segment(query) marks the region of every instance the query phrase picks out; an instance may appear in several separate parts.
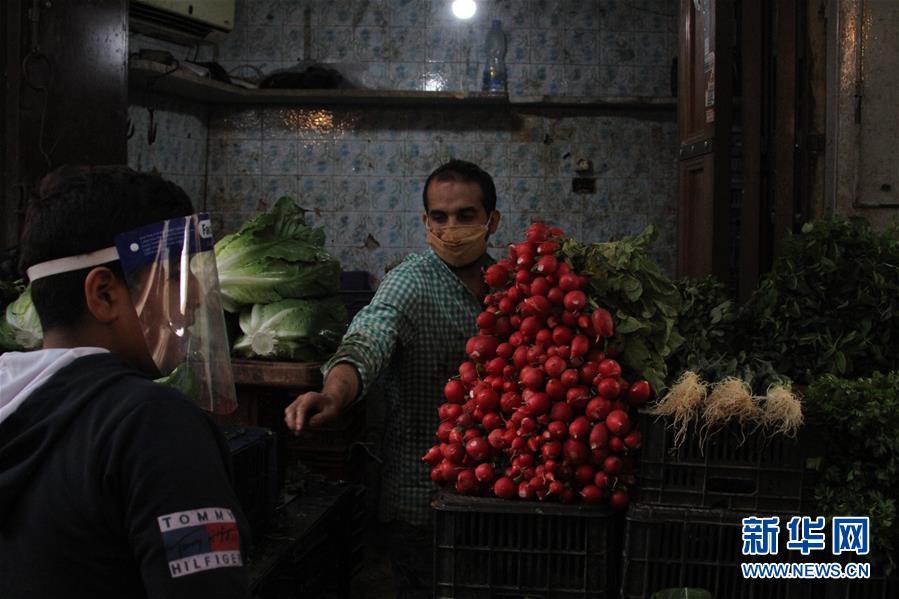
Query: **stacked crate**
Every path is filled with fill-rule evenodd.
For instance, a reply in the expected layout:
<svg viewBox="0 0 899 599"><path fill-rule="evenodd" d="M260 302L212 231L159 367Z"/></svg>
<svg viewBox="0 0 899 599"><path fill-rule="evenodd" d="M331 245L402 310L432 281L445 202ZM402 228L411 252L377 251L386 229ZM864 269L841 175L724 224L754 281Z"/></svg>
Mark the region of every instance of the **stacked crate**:
<svg viewBox="0 0 899 599"><path fill-rule="evenodd" d="M781 435L769 437L758 432L744 431L736 422L712 434L701 447L697 428L691 427L683 444L676 450L672 430L667 419L647 415L641 420L644 443L638 476L639 502L631 506L627 517L622 575L622 598L627 599L649 597L654 592L668 588L687 587L707 589L715 597L734 599L793 599L799 597L823 596L824 583L815 581L751 581L743 578L739 563L753 561L754 557L742 555L742 518L752 516L780 516L779 554L754 561L769 562L813 561L815 557L803 558L799 552L786 552L786 522L794 515L816 515L808 511L813 495L815 446L806 426L795 440Z"/></svg>
<svg viewBox="0 0 899 599"><path fill-rule="evenodd" d="M434 598L505 598L538 597L546 599L610 599L617 597L622 518L604 506L568 505L452 495L441 494L432 504L434 517Z"/></svg>

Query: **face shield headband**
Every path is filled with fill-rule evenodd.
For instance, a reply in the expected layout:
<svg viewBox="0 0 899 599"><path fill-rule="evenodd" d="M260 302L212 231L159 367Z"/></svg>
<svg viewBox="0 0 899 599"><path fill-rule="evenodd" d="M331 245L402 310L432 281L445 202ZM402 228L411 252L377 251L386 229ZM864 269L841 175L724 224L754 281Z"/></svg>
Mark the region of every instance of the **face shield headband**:
<svg viewBox="0 0 899 599"><path fill-rule="evenodd" d="M150 355L166 382L175 385L207 410L216 413L231 413L237 406L215 259L211 223L205 213L160 222L115 236L115 246L87 254L63 258L34 265L26 271L31 281L56 274L97 266L118 259L121 264Z"/></svg>

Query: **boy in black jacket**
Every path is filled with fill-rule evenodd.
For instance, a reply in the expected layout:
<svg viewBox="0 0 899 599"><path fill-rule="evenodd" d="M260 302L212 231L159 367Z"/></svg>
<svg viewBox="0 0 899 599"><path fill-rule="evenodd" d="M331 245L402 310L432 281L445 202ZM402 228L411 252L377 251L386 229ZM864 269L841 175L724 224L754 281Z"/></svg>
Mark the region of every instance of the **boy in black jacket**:
<svg viewBox="0 0 899 599"><path fill-rule="evenodd" d="M125 167L63 168L44 179L39 196L30 203L21 245L21 268L33 275L32 298L44 330L42 350L0 355L0 598L225 598L249 596L245 560L248 528L229 480L230 459L227 446L211 418L179 391L152 382L160 373L154 352L168 341L156 334L156 349L135 308L140 299L129 287L118 258L100 264L118 234L195 212L184 191L155 175L137 173Z"/></svg>

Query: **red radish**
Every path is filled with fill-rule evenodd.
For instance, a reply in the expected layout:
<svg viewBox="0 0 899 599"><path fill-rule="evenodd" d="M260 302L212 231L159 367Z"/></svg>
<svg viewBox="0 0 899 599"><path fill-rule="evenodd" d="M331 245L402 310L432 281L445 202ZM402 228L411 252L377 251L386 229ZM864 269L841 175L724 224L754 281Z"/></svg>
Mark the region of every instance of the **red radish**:
<svg viewBox="0 0 899 599"><path fill-rule="evenodd" d="M609 481L608 476L605 472L600 470L601 471L596 472L593 483L595 485L601 489L607 488Z"/></svg>
<svg viewBox="0 0 899 599"><path fill-rule="evenodd" d="M580 314L577 319L577 326L581 331L589 334L592 330L592 326L589 315L584 314Z"/></svg>
<svg viewBox="0 0 899 599"><path fill-rule="evenodd" d="M610 452L607 447L602 447L604 448L592 449L591 452L590 462L597 466L602 466L606 458L609 458Z"/></svg>
<svg viewBox="0 0 899 599"><path fill-rule="evenodd" d="M566 310L573 312L578 312L586 306L587 298L583 291L577 290L570 291L564 296L563 304Z"/></svg>
<svg viewBox="0 0 899 599"><path fill-rule="evenodd" d="M535 343L541 346L541 353L543 353L542 349L551 343L551 331L548 329L541 329L535 337Z"/></svg>
<svg viewBox="0 0 899 599"><path fill-rule="evenodd" d="M545 381L545 375L540 369L526 365L521 371L520 376L520 382L525 387L537 391L543 389Z"/></svg>
<svg viewBox="0 0 899 599"><path fill-rule="evenodd" d="M459 474L461 467L455 465L447 460L443 460L438 466L441 472L441 477L444 482L454 482Z"/></svg>
<svg viewBox="0 0 899 599"><path fill-rule="evenodd" d="M554 305L562 305L564 298L564 291L559 287L552 287L546 294L548 300Z"/></svg>
<svg viewBox="0 0 899 599"><path fill-rule="evenodd" d="M627 448L636 450L641 448L642 444L642 434L638 431L633 431L624 436L624 444Z"/></svg>
<svg viewBox="0 0 899 599"><path fill-rule="evenodd" d="M529 292L529 286L534 277L532 273L528 270L518 270L515 274L514 279L521 294L524 298Z"/></svg>
<svg viewBox="0 0 899 599"><path fill-rule="evenodd" d="M551 401L546 393L538 392L532 394L525 402L529 413L536 416L547 412L550 408Z"/></svg>
<svg viewBox="0 0 899 599"><path fill-rule="evenodd" d="M455 485L457 492L461 494L475 494L479 489L476 475L473 469L468 468L459 472Z"/></svg>
<svg viewBox="0 0 899 599"><path fill-rule="evenodd" d="M507 360L513 356L515 349L513 345L507 342L503 342L498 345L496 352L497 356L506 360Z"/></svg>
<svg viewBox="0 0 899 599"><path fill-rule="evenodd" d="M619 363L612 359L605 359L598 364L599 373L604 377L613 378L617 379L621 374L621 368Z"/></svg>
<svg viewBox="0 0 899 599"><path fill-rule="evenodd" d="M444 445L442 450L445 460L454 464L460 464L465 456L465 449L461 442L454 442Z"/></svg>
<svg viewBox="0 0 899 599"><path fill-rule="evenodd" d="M548 377L555 379L561 376L567 366L566 362L561 357L555 356L547 359L544 365L544 369Z"/></svg>
<svg viewBox="0 0 899 599"><path fill-rule="evenodd" d="M544 443L541 449L541 453L544 459L552 459L557 457L561 455L562 449L562 445L561 441L557 440L553 440L546 443Z"/></svg>
<svg viewBox="0 0 899 599"><path fill-rule="evenodd" d="M536 270L537 272L548 275L555 273L558 267L558 260L552 255L544 255L537 260Z"/></svg>
<svg viewBox="0 0 899 599"><path fill-rule="evenodd" d="M540 320L534 316L528 316L522 320L519 330L520 334L529 339L534 339L539 331L543 328Z"/></svg>
<svg viewBox="0 0 899 599"><path fill-rule="evenodd" d="M572 327L576 326L577 322L577 316L572 312L567 309L561 313L561 319L563 324L567 326Z"/></svg>
<svg viewBox="0 0 899 599"><path fill-rule="evenodd" d="M609 439L609 435L607 427L602 423L598 423L593 426L590 432L589 439L589 443L591 450L601 449L607 446Z"/></svg>
<svg viewBox="0 0 899 599"><path fill-rule="evenodd" d="M545 297L552 287L552 286L546 277L538 276L533 279L530 285L530 294L533 296Z"/></svg>
<svg viewBox="0 0 899 599"><path fill-rule="evenodd" d="M567 292L573 291L579 289L579 280L577 276L571 273L566 273L559 276L559 286L562 291Z"/></svg>
<svg viewBox="0 0 899 599"><path fill-rule="evenodd" d="M617 435L625 435L630 429L630 420L627 413L621 410L613 410L607 417L605 423L611 433Z"/></svg>
<svg viewBox="0 0 899 599"><path fill-rule="evenodd" d="M563 385L567 388L573 387L577 385L580 379L578 371L574 369L566 369L560 376L560 380Z"/></svg>
<svg viewBox="0 0 899 599"><path fill-rule="evenodd" d="M529 486L529 481L521 481L518 486L518 495L520 499L527 500L534 500L536 497L535 489Z"/></svg>
<svg viewBox="0 0 899 599"><path fill-rule="evenodd" d="M560 276L571 272L571 268L569 264L563 261L560 261L559 266L556 273Z"/></svg>
<svg viewBox="0 0 899 599"><path fill-rule="evenodd" d="M560 228L556 226L553 226L548 228L548 237L556 238L560 237L564 237L564 231Z"/></svg>
<svg viewBox="0 0 899 599"><path fill-rule="evenodd" d="M495 476L495 472L493 466L488 463L482 463L475 468L475 475L478 481L484 483L489 483L493 481Z"/></svg>
<svg viewBox="0 0 899 599"><path fill-rule="evenodd" d="M555 327L552 331L552 340L555 345L560 346L569 345L575 337L574 331L569 327L562 325Z"/></svg>
<svg viewBox="0 0 899 599"><path fill-rule="evenodd" d="M589 450L585 442L576 439L570 438L564 442L563 448L563 452L567 462L571 464L576 465L586 462L589 456Z"/></svg>
<svg viewBox="0 0 899 599"><path fill-rule="evenodd" d="M545 318L550 313L552 306L551 301L544 296L546 295L533 295L524 300L521 305L522 314L526 316L535 316L539 318Z"/></svg>
<svg viewBox="0 0 899 599"><path fill-rule="evenodd" d="M515 350L512 357L512 361L514 366L520 370L528 364L527 355L529 347L523 345L519 345Z"/></svg>
<svg viewBox="0 0 899 599"><path fill-rule="evenodd" d="M507 364L507 360L501 357L497 357L490 360L486 363L485 369L488 374L496 376L502 376L504 368Z"/></svg>
<svg viewBox="0 0 899 599"><path fill-rule="evenodd" d="M538 244L546 241L549 232L549 228L546 224L539 222L533 222L526 230L526 238L528 243L533 243Z"/></svg>
<svg viewBox="0 0 899 599"><path fill-rule="evenodd" d="M567 389L558 378L551 378L546 382L545 392L549 395L550 399L556 402L560 402L565 400ZM546 368L545 363L543 368Z"/></svg>
<svg viewBox="0 0 899 599"><path fill-rule="evenodd" d="M426 454L422 458L423 461L428 463L434 465L440 462L443 458L443 457L440 445L435 445L430 448Z"/></svg>
<svg viewBox="0 0 899 599"><path fill-rule="evenodd" d="M442 469L438 466L436 466L431 469L430 474L430 481L437 483L442 482Z"/></svg>
<svg viewBox="0 0 899 599"><path fill-rule="evenodd" d="M467 394L464 384L459 380L453 379L448 381L444 388L444 395L447 401L451 403L458 404L464 403L466 392Z"/></svg>
<svg viewBox="0 0 899 599"><path fill-rule="evenodd" d="M454 429L454 424L451 422L442 422L438 425L437 432L437 438L444 443L448 442L450 432Z"/></svg>
<svg viewBox="0 0 899 599"><path fill-rule="evenodd" d="M457 424L450 432L448 438L448 443L462 443L464 439L464 426ZM463 415L470 420L471 420L471 415ZM462 417L460 415L460 420Z"/></svg>
<svg viewBox="0 0 899 599"><path fill-rule="evenodd" d="M470 346L467 346L467 354L474 360L483 363L495 357L497 348L499 344L499 340L495 337L482 335L477 335L469 340Z"/></svg>
<svg viewBox="0 0 899 599"><path fill-rule="evenodd" d="M499 301L498 306L500 313L507 315L513 313L517 304L508 297L504 297Z"/></svg>
<svg viewBox="0 0 899 599"><path fill-rule="evenodd" d="M597 365L597 374L598 372L598 363L605 359L605 354L599 348L595 348L589 352L587 358L588 362L593 363Z"/></svg>
<svg viewBox="0 0 899 599"><path fill-rule="evenodd" d="M589 422L584 416L577 416L571 423L568 428L569 435L575 439L586 439L590 433L591 427Z"/></svg>
<svg viewBox="0 0 899 599"><path fill-rule="evenodd" d="M552 405L550 413L551 420L556 420L564 422L570 422L574 416L574 411L568 404L561 402Z"/></svg>
<svg viewBox="0 0 899 599"><path fill-rule="evenodd" d="M588 464L579 464L575 470L575 480L582 485L588 485L592 483L595 475L594 468Z"/></svg>
<svg viewBox="0 0 899 599"><path fill-rule="evenodd" d="M455 421L462 413L463 409L459 404L443 404L446 406L442 420Z"/></svg>
<svg viewBox="0 0 899 599"><path fill-rule="evenodd" d="M585 414L591 422L603 422L611 411L611 402L605 398L599 397L593 397L588 403L585 409Z"/></svg>
<svg viewBox="0 0 899 599"><path fill-rule="evenodd" d="M496 323L496 317L493 313L485 311L480 313L476 319L476 326L481 329L490 330L494 328Z"/></svg>
<svg viewBox="0 0 899 599"><path fill-rule="evenodd" d="M580 493L586 503L598 503L602 500L603 496L603 491L599 488L591 484L588 484L582 488Z"/></svg>
<svg viewBox="0 0 899 599"><path fill-rule="evenodd" d="M618 489L613 491L610 497L610 504L612 508L618 510L622 510L626 509L629 503L629 498L627 492L622 489Z"/></svg>
<svg viewBox="0 0 899 599"><path fill-rule="evenodd" d="M568 427L564 421L560 420L552 420L547 427L547 431L552 439L563 440L568 436Z"/></svg>
<svg viewBox="0 0 899 599"><path fill-rule="evenodd" d="M560 496L564 493L565 489L564 485L560 481L552 480L548 486L548 495Z"/></svg>
<svg viewBox="0 0 899 599"><path fill-rule="evenodd" d="M520 452L526 448L527 442L525 438L521 437L516 437L510 444L511 449L515 452Z"/></svg>
<svg viewBox="0 0 899 599"><path fill-rule="evenodd" d="M490 453L490 447L486 440L482 437L478 436L473 438L468 441L465 447L467 453L471 458L477 462L481 462L487 459Z"/></svg>
<svg viewBox="0 0 899 599"><path fill-rule="evenodd" d="M651 388L649 383L643 379L634 383L631 386L628 392L628 401L630 405L638 407L644 405L650 397L651 393Z"/></svg>
<svg viewBox="0 0 899 599"><path fill-rule="evenodd" d="M484 415L481 423L485 431L489 432L503 427L503 421L501 416L496 411L490 411Z"/></svg>
<svg viewBox="0 0 899 599"><path fill-rule="evenodd" d="M569 359L570 355L570 346L563 345L561 346L556 346L556 355L565 360Z"/></svg>
<svg viewBox="0 0 899 599"><path fill-rule="evenodd" d="M516 266L519 270L519 272L528 271L533 267L535 260L535 252L528 247L525 251L518 251L516 262Z"/></svg>
<svg viewBox="0 0 899 599"><path fill-rule="evenodd" d="M511 414L519 407L523 404L523 398L519 393L513 392L506 392L501 396L500 403L500 408L504 414Z"/></svg>
<svg viewBox="0 0 899 599"><path fill-rule="evenodd" d="M558 251L560 247L558 243L554 241L545 241L540 243L537 249L538 256L539 255L545 256L553 254Z"/></svg>
<svg viewBox="0 0 899 599"><path fill-rule="evenodd" d="M591 314L591 320L594 331L599 335L605 337L611 337L614 333L614 326L611 314L606 310L602 308L596 308Z"/></svg>
<svg viewBox="0 0 899 599"><path fill-rule="evenodd" d="M526 339L519 331L515 331L509 335L509 343L517 348L526 345Z"/></svg>
<svg viewBox="0 0 899 599"><path fill-rule="evenodd" d="M599 394L603 397L609 400L612 400L618 397L620 390L617 380L610 378L602 378L596 386Z"/></svg>
<svg viewBox="0 0 899 599"><path fill-rule="evenodd" d="M487 387L478 390L475 394L475 401L478 408L485 412L495 410L499 407L500 396L493 388Z"/></svg>
<svg viewBox="0 0 899 599"><path fill-rule="evenodd" d="M576 386L568 389L566 396L566 403L571 406L575 410L583 410L589 401L590 397L590 393L588 388L583 386Z"/></svg>
<svg viewBox="0 0 899 599"><path fill-rule="evenodd" d="M576 335L571 342L571 357L576 358L587 354L590 348L590 344L588 338L583 335Z"/></svg>
<svg viewBox="0 0 899 599"><path fill-rule="evenodd" d="M611 436L609 439L609 450L612 452L617 454L624 453L626 449L623 439L619 436Z"/></svg>
<svg viewBox="0 0 899 599"><path fill-rule="evenodd" d="M504 476L497 479L493 486L493 491L496 496L503 499L512 499L517 493L517 487L513 480L506 476Z"/></svg>
<svg viewBox="0 0 899 599"><path fill-rule="evenodd" d="M509 274L509 270L502 265L498 264L493 264L486 269L484 280L490 287L498 289L505 287L508 281Z"/></svg>
<svg viewBox="0 0 899 599"><path fill-rule="evenodd" d="M603 463L603 470L607 475L614 476L618 474L622 471L623 467L623 463L620 457L614 456L608 456Z"/></svg>
<svg viewBox="0 0 899 599"><path fill-rule="evenodd" d="M495 335L501 338L508 337L512 332L512 328L511 319L506 316L501 316L496 319L496 324L494 329Z"/></svg>
<svg viewBox="0 0 899 599"><path fill-rule="evenodd" d="M504 449L507 445L504 438L504 431L500 429L495 429L490 431L487 438L488 442L492 448L496 450L500 450Z"/></svg>

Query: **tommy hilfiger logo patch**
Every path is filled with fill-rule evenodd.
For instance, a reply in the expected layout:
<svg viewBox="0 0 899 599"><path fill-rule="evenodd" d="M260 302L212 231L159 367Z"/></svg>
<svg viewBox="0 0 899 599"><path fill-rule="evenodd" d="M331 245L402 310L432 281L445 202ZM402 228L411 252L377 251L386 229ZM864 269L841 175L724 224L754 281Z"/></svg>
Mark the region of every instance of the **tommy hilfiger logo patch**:
<svg viewBox="0 0 899 599"><path fill-rule="evenodd" d="M240 537L235 518L231 510L213 507L202 509L179 512L161 516L157 519L163 540L171 576L174 578L216 568L241 566Z"/></svg>

